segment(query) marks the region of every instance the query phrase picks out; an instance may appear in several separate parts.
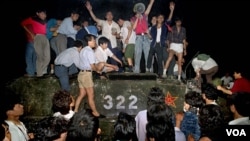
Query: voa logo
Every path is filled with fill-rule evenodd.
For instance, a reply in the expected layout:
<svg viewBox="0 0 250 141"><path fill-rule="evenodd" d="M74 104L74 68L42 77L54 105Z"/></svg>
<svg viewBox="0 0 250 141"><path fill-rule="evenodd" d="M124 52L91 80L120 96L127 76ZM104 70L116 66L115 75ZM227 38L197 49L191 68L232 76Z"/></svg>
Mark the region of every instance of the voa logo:
<svg viewBox="0 0 250 141"><path fill-rule="evenodd" d="M244 129L226 129L227 135L230 136L246 136L246 133Z"/></svg>

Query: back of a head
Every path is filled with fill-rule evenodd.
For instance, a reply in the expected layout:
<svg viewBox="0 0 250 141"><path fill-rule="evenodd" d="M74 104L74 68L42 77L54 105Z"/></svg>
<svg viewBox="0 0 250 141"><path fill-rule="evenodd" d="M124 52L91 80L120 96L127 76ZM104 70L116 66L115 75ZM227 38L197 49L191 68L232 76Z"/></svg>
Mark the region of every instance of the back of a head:
<svg viewBox="0 0 250 141"><path fill-rule="evenodd" d="M152 122L151 121L155 123L159 123L171 121L172 123L173 117L173 111L170 106L169 106L164 103L158 103L154 104L149 107L148 106L147 113L147 118L148 122Z"/></svg>
<svg viewBox="0 0 250 141"><path fill-rule="evenodd" d="M228 100L228 104L230 105L234 105L235 108L240 115L244 117L250 117L250 109L249 111L250 103L250 93L246 92L238 92L236 93L235 93L231 95L230 96Z"/></svg>
<svg viewBox="0 0 250 141"><path fill-rule="evenodd" d="M69 121L68 121L61 117L56 117L50 116L52 117L46 117L36 123L36 125L33 130L32 130L35 136L35 140L38 141L52 141L60 138L62 133L68 132L67 131L69 125Z"/></svg>
<svg viewBox="0 0 250 141"><path fill-rule="evenodd" d="M204 83L206 84L202 84L202 89L201 87L202 94L205 94L206 98L210 100L217 100L218 98L218 94L219 96L220 91L217 90L214 85L209 83Z"/></svg>
<svg viewBox="0 0 250 141"><path fill-rule="evenodd" d="M96 39L96 36L91 34L88 34L84 36L84 42L88 43L90 41L93 39Z"/></svg>
<svg viewBox="0 0 250 141"><path fill-rule="evenodd" d="M56 92L55 93L52 99L52 109L54 113L57 112L59 112L64 115L68 113L70 109L70 105L72 102L71 94L67 91L63 90L60 90Z"/></svg>
<svg viewBox="0 0 250 141"><path fill-rule="evenodd" d="M75 40L74 42L74 46L78 48L85 46L83 45L83 41L81 40Z"/></svg>
<svg viewBox="0 0 250 141"><path fill-rule="evenodd" d="M136 138L136 126L134 117L133 117L130 115L124 112L120 112L118 116L117 121L114 126L114 140L130 141L130 140L134 141Z"/></svg>
<svg viewBox="0 0 250 141"><path fill-rule="evenodd" d="M89 109L84 109L74 114L73 118L71 120L69 129L68 129L66 141L81 141L85 140L90 141L94 141L96 137L98 128L99 128L99 119L93 115L91 110Z"/></svg>
<svg viewBox="0 0 250 141"><path fill-rule="evenodd" d="M165 99L165 95L164 95L162 90L158 87L152 87L150 90L150 91L148 95L147 101L147 105L148 107L152 105L153 104L158 103L162 103L166 102L164 101Z"/></svg>
<svg viewBox="0 0 250 141"><path fill-rule="evenodd" d="M189 109L190 111L195 113L196 114L197 114L198 108L202 107L204 104L203 98L202 97L200 93L194 91L190 91L186 93L184 97L185 97L185 102L190 105L190 109Z"/></svg>
<svg viewBox="0 0 250 141"><path fill-rule="evenodd" d="M225 125L224 115L220 106L212 104L210 104L203 106L199 111L199 123L201 131L201 132L205 133L203 132L207 133L215 131L218 129L219 129Z"/></svg>
<svg viewBox="0 0 250 141"><path fill-rule="evenodd" d="M148 122L146 126L147 139L148 138L154 138L155 141L174 141L175 139L175 135L174 126L172 121L173 117L172 119L173 112L169 106L164 103L159 103L151 105L147 112L147 116Z"/></svg>

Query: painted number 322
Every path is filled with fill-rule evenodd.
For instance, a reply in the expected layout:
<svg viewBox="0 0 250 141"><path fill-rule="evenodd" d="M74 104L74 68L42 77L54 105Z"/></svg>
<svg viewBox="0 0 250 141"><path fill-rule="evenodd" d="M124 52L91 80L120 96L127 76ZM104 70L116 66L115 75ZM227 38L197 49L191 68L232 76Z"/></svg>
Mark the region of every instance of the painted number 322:
<svg viewBox="0 0 250 141"><path fill-rule="evenodd" d="M102 106L106 109L111 109L114 105L115 102L116 104L116 109L123 109L127 108L125 106L125 97L120 95L116 97L115 101L112 97L113 96L107 95L103 98L105 99L107 103ZM133 95L130 95L132 96L128 96L130 97L128 98L130 102L129 101L128 109L137 109L137 105L135 105L137 102L137 97Z"/></svg>

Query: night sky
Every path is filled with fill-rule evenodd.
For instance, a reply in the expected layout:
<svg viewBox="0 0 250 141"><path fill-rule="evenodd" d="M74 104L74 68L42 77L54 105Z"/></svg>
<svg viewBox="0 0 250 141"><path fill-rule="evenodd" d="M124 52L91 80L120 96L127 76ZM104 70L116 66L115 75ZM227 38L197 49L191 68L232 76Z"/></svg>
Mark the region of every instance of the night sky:
<svg viewBox="0 0 250 141"><path fill-rule="evenodd" d="M173 16L181 16L183 19L183 25L187 30L187 38L189 45L187 50L188 54L186 57L186 65L197 52L209 54L210 56L216 60L219 65L219 71L217 75L220 77L226 71L232 72L233 67L240 64L240 67L246 68L248 70L250 69L249 60L249 28L250 24L247 22L249 17L249 9L247 1L228 1L196 0L175 0L176 4L176 8ZM10 1L5 4L9 9L3 13L7 18L6 23L6 34L2 35L4 38L2 47L5 51L2 55L4 59L4 65L1 66L4 71L4 83L21 76L25 73L25 62L24 58L25 42L24 30L19 25L20 21L26 17L34 15L34 12L37 7L44 7L47 11L48 18L53 17L63 17L67 16L70 9L74 7L80 8L84 17L89 16L84 7L81 0L27 0L23 1L18 0L14 1ZM132 8L135 3L142 2L147 6L148 0L91 0L95 14L100 18L104 17L104 13L106 9L113 9L115 19L120 11L126 17L130 17L132 13ZM155 0L155 2L152 10L150 16L161 12L168 16L168 4L170 0ZM190 70L193 69L189 65Z"/></svg>

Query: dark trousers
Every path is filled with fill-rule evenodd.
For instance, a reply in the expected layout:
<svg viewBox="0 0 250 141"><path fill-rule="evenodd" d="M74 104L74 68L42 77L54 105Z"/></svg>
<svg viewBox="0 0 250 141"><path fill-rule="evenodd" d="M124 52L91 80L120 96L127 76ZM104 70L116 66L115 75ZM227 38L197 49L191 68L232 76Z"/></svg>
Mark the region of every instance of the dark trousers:
<svg viewBox="0 0 250 141"><path fill-rule="evenodd" d="M108 46L108 47L119 60L122 61L123 55L122 51L119 49L117 48L119 47L112 48L110 42ZM119 68L119 72L123 72L124 69L123 68L117 61L112 58L108 58L108 63L115 65L117 65Z"/></svg>
<svg viewBox="0 0 250 141"><path fill-rule="evenodd" d="M156 55L157 63L157 67L158 71L157 74L162 75L163 73L163 47L161 47L160 43L156 43L156 45L155 46L150 48L147 62L147 68L150 69L152 65L152 61L155 54Z"/></svg>
<svg viewBox="0 0 250 141"><path fill-rule="evenodd" d="M67 37L67 48L73 47L74 46L74 42L75 40L73 38L69 37Z"/></svg>

